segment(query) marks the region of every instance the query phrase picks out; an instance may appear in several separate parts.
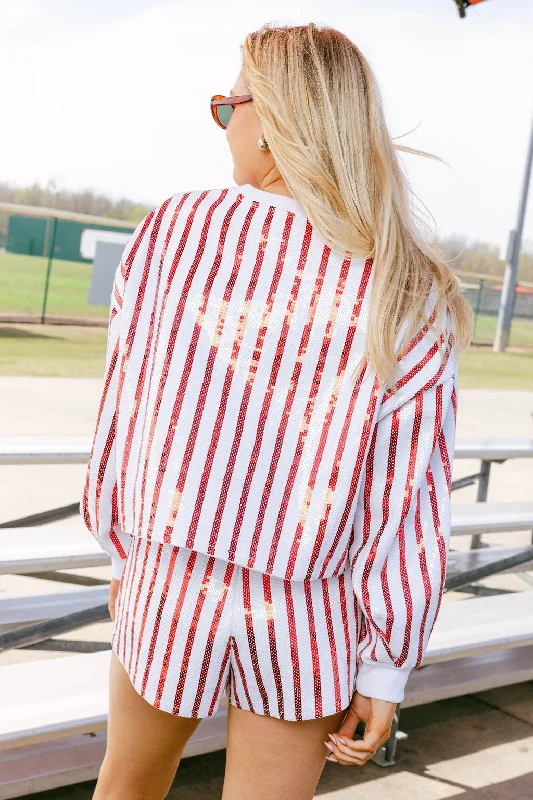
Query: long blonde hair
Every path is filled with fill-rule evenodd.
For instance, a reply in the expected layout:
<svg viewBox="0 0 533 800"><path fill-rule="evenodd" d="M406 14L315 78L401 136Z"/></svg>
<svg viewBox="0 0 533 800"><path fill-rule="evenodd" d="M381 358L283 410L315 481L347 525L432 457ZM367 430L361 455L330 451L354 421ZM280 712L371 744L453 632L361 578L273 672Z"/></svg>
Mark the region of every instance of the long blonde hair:
<svg viewBox="0 0 533 800"><path fill-rule="evenodd" d="M397 359L396 342L401 326L405 328L401 351L428 320L425 310L429 290L437 289L437 304L446 310L457 354L470 344L473 332L473 314L471 305L461 293L458 279L445 261L440 248L426 238L427 227L413 207L411 187L396 155L396 149L441 160L431 154L393 143L388 131L377 81L364 55L348 37L334 28L310 24L299 26L279 26L268 23L246 36L242 45L243 73L278 169L292 195L301 203L308 217L330 247L343 256L373 258L373 285L367 325L366 358L381 384L394 382ZM440 313L435 319L439 345L444 326Z"/></svg>

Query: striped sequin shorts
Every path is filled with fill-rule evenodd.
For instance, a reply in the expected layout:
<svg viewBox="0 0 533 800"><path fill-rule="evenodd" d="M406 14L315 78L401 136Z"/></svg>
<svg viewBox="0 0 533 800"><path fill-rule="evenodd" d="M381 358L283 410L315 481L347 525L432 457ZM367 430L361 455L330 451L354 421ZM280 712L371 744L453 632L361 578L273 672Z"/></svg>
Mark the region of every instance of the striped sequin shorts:
<svg viewBox="0 0 533 800"><path fill-rule="evenodd" d="M295 581L274 577L191 549L133 536L116 599L111 647L124 666L136 691L155 707L180 716L201 718L214 715L224 694L235 707L288 720L303 720L327 716L347 708L355 688L355 647L361 619L347 572L329 578Z"/></svg>

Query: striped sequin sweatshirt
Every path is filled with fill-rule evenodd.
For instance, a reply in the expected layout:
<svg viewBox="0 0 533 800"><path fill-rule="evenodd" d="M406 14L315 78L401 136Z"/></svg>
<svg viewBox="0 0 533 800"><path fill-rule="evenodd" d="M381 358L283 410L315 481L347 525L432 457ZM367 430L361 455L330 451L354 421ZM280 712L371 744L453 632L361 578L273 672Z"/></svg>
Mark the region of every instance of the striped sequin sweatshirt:
<svg viewBox="0 0 533 800"><path fill-rule="evenodd" d="M369 696L400 702L410 669L420 664L441 601L450 531L450 498L457 401L457 364L449 314L439 344L433 324L424 325L399 355L395 383L381 387L367 364L356 381L352 373L364 351L373 275L373 260L343 258L326 245L297 200L245 185L179 192L150 212L133 233L116 271L111 297L104 386L79 510L87 527L112 559L112 575L120 578L132 535L182 546L289 580L321 579L350 569L355 601L364 614L358 650L358 691ZM426 300L429 323L436 318L432 292Z"/></svg>

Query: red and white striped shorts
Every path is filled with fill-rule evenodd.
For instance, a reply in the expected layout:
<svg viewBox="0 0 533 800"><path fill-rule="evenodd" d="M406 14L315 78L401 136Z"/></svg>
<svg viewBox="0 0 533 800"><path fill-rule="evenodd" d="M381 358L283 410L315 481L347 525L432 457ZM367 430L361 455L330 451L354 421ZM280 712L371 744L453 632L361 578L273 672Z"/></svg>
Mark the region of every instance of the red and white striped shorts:
<svg viewBox="0 0 533 800"><path fill-rule="evenodd" d="M327 716L347 708L355 688L355 647L361 618L347 572L331 578L293 581L275 577L179 546L134 536L127 558L116 602L111 647L124 666L136 691L155 707L184 717L209 717L216 712L223 694L237 707L287 720L303 720Z"/></svg>

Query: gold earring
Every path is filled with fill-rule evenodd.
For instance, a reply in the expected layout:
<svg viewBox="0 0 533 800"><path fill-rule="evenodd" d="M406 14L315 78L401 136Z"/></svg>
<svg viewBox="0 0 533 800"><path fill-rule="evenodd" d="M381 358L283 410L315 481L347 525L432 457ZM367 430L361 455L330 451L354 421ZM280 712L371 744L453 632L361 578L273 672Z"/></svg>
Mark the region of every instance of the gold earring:
<svg viewBox="0 0 533 800"><path fill-rule="evenodd" d="M261 150L265 151L269 149L269 146L264 137L263 133L259 136L258 142L258 146Z"/></svg>

